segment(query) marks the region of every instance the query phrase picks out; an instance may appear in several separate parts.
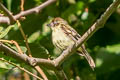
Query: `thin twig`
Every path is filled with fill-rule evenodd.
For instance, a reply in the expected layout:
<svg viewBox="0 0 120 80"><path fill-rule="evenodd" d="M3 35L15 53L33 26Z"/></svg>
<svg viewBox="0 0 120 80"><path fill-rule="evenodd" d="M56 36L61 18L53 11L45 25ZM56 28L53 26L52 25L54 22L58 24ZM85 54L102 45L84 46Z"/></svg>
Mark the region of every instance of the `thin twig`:
<svg viewBox="0 0 120 80"><path fill-rule="evenodd" d="M29 57L32 57L31 51L29 46L27 38L25 34L19 21L17 19L17 23L20 30L25 41L26 46L28 51ZM39 66L35 66L34 68L39 72L44 79L44 80L48 80L47 77L43 71Z"/></svg>
<svg viewBox="0 0 120 80"><path fill-rule="evenodd" d="M25 41L26 46L28 51L28 55L31 57L32 57L30 48L28 42L27 38L25 34L19 21L17 19L17 23L22 35Z"/></svg>
<svg viewBox="0 0 120 80"><path fill-rule="evenodd" d="M21 67L13 63L6 60L2 58L0 58L0 60L8 63L20 69L21 70L22 70L27 73L34 77L35 77L40 80L44 80L43 79L32 73L24 68Z"/></svg>
<svg viewBox="0 0 120 80"><path fill-rule="evenodd" d="M49 5L55 2L57 0L47 0L47 1L38 6L34 8L29 9L25 11L23 11L19 13L18 14L13 16L15 20L17 20L24 16L26 16L30 14L37 13L38 13L43 9ZM10 24L10 22L9 18L4 16L5 17L1 16L0 17L0 23L5 23Z"/></svg>
<svg viewBox="0 0 120 80"><path fill-rule="evenodd" d="M8 43L13 44L15 45L18 50L19 53L22 54L23 54L23 53L19 45L16 41L12 40L0 40L0 42Z"/></svg>
<svg viewBox="0 0 120 80"><path fill-rule="evenodd" d="M23 52L20 47L18 43L16 41L12 40L10 41L15 45L18 50L19 53L22 54L23 54Z"/></svg>
<svg viewBox="0 0 120 80"><path fill-rule="evenodd" d="M42 69L38 66L35 66L35 69L40 73L44 80L48 80L47 76L45 74Z"/></svg>
<svg viewBox="0 0 120 80"><path fill-rule="evenodd" d="M34 69L32 69L32 73L36 75L38 75L38 72ZM32 80L37 80L37 78L33 77Z"/></svg>
<svg viewBox="0 0 120 80"><path fill-rule="evenodd" d="M0 8L3 12L4 11L5 14L9 17L10 21L8 22L12 23L16 21L16 20L10 11L5 7L4 6L0 1Z"/></svg>
<svg viewBox="0 0 120 80"><path fill-rule="evenodd" d="M25 72L23 74L24 80L30 80L30 76Z"/></svg>
<svg viewBox="0 0 120 80"><path fill-rule="evenodd" d="M24 0L21 0L21 6L20 4L21 11L24 11Z"/></svg>

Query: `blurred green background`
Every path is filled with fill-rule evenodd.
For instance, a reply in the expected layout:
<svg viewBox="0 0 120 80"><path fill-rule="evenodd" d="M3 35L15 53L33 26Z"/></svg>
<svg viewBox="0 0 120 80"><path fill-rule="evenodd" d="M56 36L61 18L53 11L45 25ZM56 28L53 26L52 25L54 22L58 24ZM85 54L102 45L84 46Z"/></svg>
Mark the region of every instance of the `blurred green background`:
<svg viewBox="0 0 120 80"><path fill-rule="evenodd" d="M79 34L83 35L86 30L103 14L106 9L113 1L114 0L57 0L57 2L50 5L45 8L38 14L34 14L28 15L24 21L21 21L22 26L24 31L28 38L28 40L32 53L33 56L36 57L46 58L47 59L49 55L53 58L55 58L59 55L60 51L54 47L51 41L51 30L45 25L53 18L57 17L61 17L68 21L68 22L73 28L77 30ZM85 44L87 48L88 51L95 61L96 62L96 66L95 71L92 71L89 65L86 60L82 57L81 57L76 54L73 55L65 61L62 65L63 68L69 80L120 80L120 28L120 8L118 8L112 15L108 20L104 26L104 28L102 28L95 33ZM13 65L12 67L11 65L4 62L0 61L0 80L12 80L10 76L15 76L22 77L22 71L18 70L16 70ZM4 38L4 39L13 40L17 41L25 53L26 51L25 44L22 36L16 24L13 25L16 26L12 29L10 31ZM14 14L16 14L20 12L20 0L2 0L2 3ZM25 10L32 8L41 4L46 1L44 0L25 0L25 2L24 6ZM0 55L0 56L17 64L17 65L21 65L27 69L31 71L33 71L33 69L29 66L10 57L7 57L2 51ZM43 66L41 66L44 71L50 80L56 80L56 76L55 75L52 71L48 69ZM0 26L4 28L5 30L7 26L8 25L2 24ZM11 47L15 49L15 45L10 45ZM31 80L33 80L32 76L31 78L30 76Z"/></svg>

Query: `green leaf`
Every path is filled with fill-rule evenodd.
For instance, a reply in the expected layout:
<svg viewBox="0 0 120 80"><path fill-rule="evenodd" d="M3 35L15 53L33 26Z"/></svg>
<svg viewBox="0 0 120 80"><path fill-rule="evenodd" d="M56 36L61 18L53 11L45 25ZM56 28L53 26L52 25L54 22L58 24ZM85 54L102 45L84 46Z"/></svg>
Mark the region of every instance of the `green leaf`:
<svg viewBox="0 0 120 80"><path fill-rule="evenodd" d="M31 47L32 56L39 58L48 58L49 53L47 49L43 46L39 44L35 44L31 43L30 45L29 43L30 49Z"/></svg>
<svg viewBox="0 0 120 80"><path fill-rule="evenodd" d="M90 3L92 3L96 1L97 0L89 0Z"/></svg>
<svg viewBox="0 0 120 80"><path fill-rule="evenodd" d="M36 6L40 5L42 2L42 0L33 0L36 2Z"/></svg>
<svg viewBox="0 0 120 80"><path fill-rule="evenodd" d="M108 52L119 54L120 52L120 44L115 44L113 45L109 45L106 47L107 51L110 51Z"/></svg>
<svg viewBox="0 0 120 80"><path fill-rule="evenodd" d="M114 47L112 52L109 51L111 50L112 48L110 49L111 48L107 49L107 47L106 48L99 48L96 53L98 54L96 55L97 58L96 58L96 68L98 68L96 70L98 74L101 74L116 70L120 68L120 63L119 62L120 61L120 57L119 54L115 54L115 52L114 52ZM115 48L116 50L118 50ZM114 46L115 47L115 46ZM113 54L114 53L114 54Z"/></svg>
<svg viewBox="0 0 120 80"><path fill-rule="evenodd" d="M2 25L1 27L0 25L0 34L3 29Z"/></svg>
<svg viewBox="0 0 120 80"><path fill-rule="evenodd" d="M37 40L40 35L40 31L36 31L38 32L35 32L31 35L30 36L28 39L28 43L32 43L36 40Z"/></svg>
<svg viewBox="0 0 120 80"><path fill-rule="evenodd" d="M10 69L14 67L12 65L2 61L0 61L0 68L6 69Z"/></svg>
<svg viewBox="0 0 120 80"><path fill-rule="evenodd" d="M11 11L11 8L12 0L7 0L7 6L9 11Z"/></svg>
<svg viewBox="0 0 120 80"><path fill-rule="evenodd" d="M10 30L15 26L13 25L11 25L7 27L3 32L3 29L0 33L0 39L6 36Z"/></svg>
<svg viewBox="0 0 120 80"><path fill-rule="evenodd" d="M81 14L81 19L84 20L86 20L88 17L88 12L83 12L82 16Z"/></svg>
<svg viewBox="0 0 120 80"><path fill-rule="evenodd" d="M84 2L80 1L76 3L78 4L76 5L79 10L80 8L80 10L84 8Z"/></svg>
<svg viewBox="0 0 120 80"><path fill-rule="evenodd" d="M20 46L21 49L24 54L27 50L28 49L24 46ZM17 46L11 46L11 48L15 49L17 51L19 50L15 47Z"/></svg>

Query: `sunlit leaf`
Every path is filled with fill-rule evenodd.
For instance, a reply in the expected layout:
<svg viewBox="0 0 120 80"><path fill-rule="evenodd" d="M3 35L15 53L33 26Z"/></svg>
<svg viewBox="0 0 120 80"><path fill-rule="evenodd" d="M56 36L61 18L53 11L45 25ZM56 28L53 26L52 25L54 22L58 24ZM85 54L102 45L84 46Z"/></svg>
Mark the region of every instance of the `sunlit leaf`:
<svg viewBox="0 0 120 80"><path fill-rule="evenodd" d="M29 44L29 45L31 49L32 54L34 57L43 58L47 58L49 54L48 50L43 46L39 44Z"/></svg>
<svg viewBox="0 0 120 80"><path fill-rule="evenodd" d="M38 39L38 38L40 35L40 31L36 31L38 32L34 32L28 39L28 43L31 43Z"/></svg>
<svg viewBox="0 0 120 80"><path fill-rule="evenodd" d="M69 3L74 4L77 2L74 0L68 0Z"/></svg>
<svg viewBox="0 0 120 80"><path fill-rule="evenodd" d="M21 49L24 54L27 50L28 49L24 46L19 46ZM15 49L17 51L19 50L15 47L17 46L11 46L11 48Z"/></svg>
<svg viewBox="0 0 120 80"><path fill-rule="evenodd" d="M97 1L95 0L89 0L90 3Z"/></svg>
<svg viewBox="0 0 120 80"><path fill-rule="evenodd" d="M120 54L120 44L116 44L112 45L108 45L106 48L107 50L108 51L112 53Z"/></svg>
<svg viewBox="0 0 120 80"><path fill-rule="evenodd" d="M2 61L0 61L0 68L7 69L11 69L13 66L12 65Z"/></svg>
<svg viewBox="0 0 120 80"><path fill-rule="evenodd" d="M97 58L96 61L97 65L96 63L96 67L100 67L102 65L103 61L102 59Z"/></svg>
<svg viewBox="0 0 120 80"><path fill-rule="evenodd" d="M79 9L83 9L84 5L84 2L80 1L78 2L77 3L77 8Z"/></svg>
<svg viewBox="0 0 120 80"><path fill-rule="evenodd" d="M0 25L0 34L3 29L2 25L1 27Z"/></svg>
<svg viewBox="0 0 120 80"><path fill-rule="evenodd" d="M8 26L5 30L4 30L0 32L0 39L6 36L10 30L15 26L13 25Z"/></svg>
<svg viewBox="0 0 120 80"><path fill-rule="evenodd" d="M82 20L86 20L88 17L88 12L83 12L82 16L81 17Z"/></svg>
<svg viewBox="0 0 120 80"><path fill-rule="evenodd" d="M111 52L110 52L105 48L99 48L97 51L96 61L97 73L100 74L106 73L112 71L116 70L116 69L120 68L120 62L119 64L120 59L120 56L116 54L111 54ZM112 51L112 53L113 53L113 52Z"/></svg>
<svg viewBox="0 0 120 80"><path fill-rule="evenodd" d="M12 0L7 0L7 4L8 10L12 11L11 10L11 8Z"/></svg>
<svg viewBox="0 0 120 80"><path fill-rule="evenodd" d="M36 6L40 5L42 2L41 1L43 0L33 0L36 2Z"/></svg>

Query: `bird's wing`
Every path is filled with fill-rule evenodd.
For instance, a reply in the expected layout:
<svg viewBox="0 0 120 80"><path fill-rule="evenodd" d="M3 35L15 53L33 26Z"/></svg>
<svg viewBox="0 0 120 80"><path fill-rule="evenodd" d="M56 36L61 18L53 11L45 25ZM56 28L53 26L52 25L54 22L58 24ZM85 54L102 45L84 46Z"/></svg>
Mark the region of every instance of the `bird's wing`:
<svg viewBox="0 0 120 80"><path fill-rule="evenodd" d="M68 25L61 24L61 27L65 34L71 38L72 40L76 42L81 36L71 27ZM66 28L66 26L67 26L67 27Z"/></svg>

